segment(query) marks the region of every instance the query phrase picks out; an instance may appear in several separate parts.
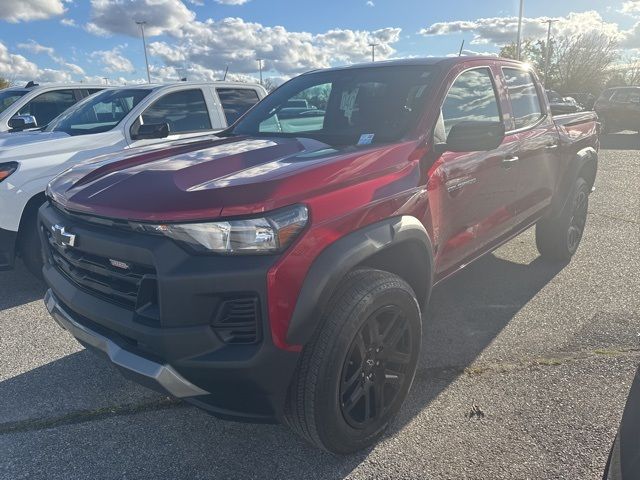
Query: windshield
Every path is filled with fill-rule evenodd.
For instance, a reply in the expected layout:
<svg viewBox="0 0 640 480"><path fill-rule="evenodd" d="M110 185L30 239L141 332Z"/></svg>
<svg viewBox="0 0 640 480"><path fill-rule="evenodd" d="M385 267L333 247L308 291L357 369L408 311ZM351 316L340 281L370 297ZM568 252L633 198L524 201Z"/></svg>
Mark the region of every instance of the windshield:
<svg viewBox="0 0 640 480"><path fill-rule="evenodd" d="M20 98L26 94L29 90L10 90L8 89L0 91L0 113L5 110Z"/></svg>
<svg viewBox="0 0 640 480"><path fill-rule="evenodd" d="M120 123L135 106L150 93L151 89L138 89L112 90L106 90L97 94L69 109L52 121L45 131L61 131L73 136L100 133L110 130Z"/></svg>
<svg viewBox="0 0 640 480"><path fill-rule="evenodd" d="M302 75L288 82L266 98L243 117L228 133L232 134L258 136L302 136L314 138L329 144L366 144L387 142L401 139L414 124L421 113L430 89L433 68L424 66L381 67L335 70Z"/></svg>

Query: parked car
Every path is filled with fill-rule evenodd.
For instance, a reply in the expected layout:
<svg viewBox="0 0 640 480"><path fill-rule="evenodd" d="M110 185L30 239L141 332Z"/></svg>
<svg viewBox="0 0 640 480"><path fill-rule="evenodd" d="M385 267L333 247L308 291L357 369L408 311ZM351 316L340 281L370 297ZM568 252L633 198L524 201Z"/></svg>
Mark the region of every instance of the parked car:
<svg viewBox="0 0 640 480"><path fill-rule="evenodd" d="M57 116L84 98L105 88L104 86L83 84L74 85L68 84L59 84L39 85L30 81L25 87L11 87L0 90L0 132L14 132L46 125Z"/></svg>
<svg viewBox="0 0 640 480"><path fill-rule="evenodd" d="M46 307L58 323L85 345L102 352L128 376L222 416L253 421L282 421L310 442L334 453L347 453L363 449L378 440L403 403L414 377L420 349L422 320L432 287L534 224L537 247L545 258L566 263L577 250L585 227L589 195L596 176L598 139L594 112L565 115L554 121L538 77L523 63L491 57L458 57L402 60L316 71L294 78L269 95L219 138L177 148L157 149L153 155L115 156L91 165L78 165L52 181L47 191L50 202L40 209L40 230L45 250ZM303 97L324 114L322 122L310 122L306 131L297 123L279 121L278 110ZM324 98L313 93L322 85L329 94Z"/></svg>
<svg viewBox="0 0 640 480"><path fill-rule="evenodd" d="M640 478L640 367L636 372L626 404L617 434L613 443L606 465L603 480L634 480Z"/></svg>
<svg viewBox="0 0 640 480"><path fill-rule="evenodd" d="M213 133L225 128L267 94L261 85L225 82L209 83L181 83L166 85L146 85L107 89L77 104L51 122L43 131L29 132L0 136L0 243L0 269L12 268L16 252L20 254L28 268L36 275L41 275L42 262L36 224L37 210L45 200L44 192L47 184L53 177L75 164L99 155L170 141L175 141Z"/></svg>
<svg viewBox="0 0 640 480"><path fill-rule="evenodd" d="M571 93L568 93L566 96L574 99L582 106L587 110L593 110L596 98L593 94L585 92L575 92Z"/></svg>
<svg viewBox="0 0 640 480"><path fill-rule="evenodd" d="M640 132L640 86L633 87L621 87L606 89L600 96L596 102L594 108L598 115L604 133L609 133L624 130L631 130Z"/></svg>
<svg viewBox="0 0 640 480"><path fill-rule="evenodd" d="M561 115L569 113L574 113L579 112L585 110L574 98L570 97L563 97L557 92L553 90L546 90L546 94L550 104L551 112L555 115Z"/></svg>

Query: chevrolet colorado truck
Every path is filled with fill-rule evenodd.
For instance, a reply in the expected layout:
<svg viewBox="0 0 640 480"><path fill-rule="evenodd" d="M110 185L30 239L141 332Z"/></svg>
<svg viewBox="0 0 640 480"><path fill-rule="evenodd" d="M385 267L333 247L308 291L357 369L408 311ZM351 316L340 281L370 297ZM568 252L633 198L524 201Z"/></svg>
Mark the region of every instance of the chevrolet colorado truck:
<svg viewBox="0 0 640 480"><path fill-rule="evenodd" d="M77 104L50 122L43 130L0 135L0 270L12 268L16 254L20 255L31 272L40 277L42 266L36 220L38 208L45 202L45 189L49 181L69 167L97 156L215 133L229 126L243 113L267 94L261 85L232 82L199 83L191 82L180 82L175 84L133 86L106 89Z"/></svg>
<svg viewBox="0 0 640 480"><path fill-rule="evenodd" d="M76 166L54 180L47 189L50 202L40 209L40 231L45 250L46 307L57 322L86 346L103 353L125 374L141 383L183 399L223 417L253 421L282 421L311 443L341 455L363 449L378 440L403 403L413 381L420 349L422 321L432 287L534 224L540 255L564 263L576 252L585 228L588 201L597 170L598 126L594 113L567 114L554 122L541 83L525 64L492 57L400 60L315 71L294 78L269 95L217 139L209 139L139 155ZM310 107L297 116L278 114L295 100L306 99Z"/></svg>

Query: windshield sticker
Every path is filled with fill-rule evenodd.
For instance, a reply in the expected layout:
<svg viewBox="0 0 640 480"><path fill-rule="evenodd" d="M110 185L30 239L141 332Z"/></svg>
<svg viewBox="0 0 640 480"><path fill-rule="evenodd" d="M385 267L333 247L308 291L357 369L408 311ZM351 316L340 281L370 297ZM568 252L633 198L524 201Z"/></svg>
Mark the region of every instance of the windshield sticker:
<svg viewBox="0 0 640 480"><path fill-rule="evenodd" d="M346 117L351 121L352 114L355 109L356 100L359 90L357 87L350 91L348 90L343 92L341 97L340 108L344 113L345 117Z"/></svg>
<svg viewBox="0 0 640 480"><path fill-rule="evenodd" d="M359 139L357 145L368 145L372 143L374 138L375 134L362 134Z"/></svg>

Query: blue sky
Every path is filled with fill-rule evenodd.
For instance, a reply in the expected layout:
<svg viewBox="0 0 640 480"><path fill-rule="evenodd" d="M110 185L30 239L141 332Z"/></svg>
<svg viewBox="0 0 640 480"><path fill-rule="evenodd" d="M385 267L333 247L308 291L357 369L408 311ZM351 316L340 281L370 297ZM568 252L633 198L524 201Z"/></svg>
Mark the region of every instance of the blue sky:
<svg viewBox="0 0 640 480"><path fill-rule="evenodd" d="M464 38L469 52L496 53L500 45L514 38L518 0L469 0L450 2L419 0L326 0L322 1L246 0L8 0L0 3L0 75L18 82L35 77L41 81L98 81L107 76L112 83L140 81L146 77L141 42L133 20L146 19L153 80L170 80L182 77L210 80L220 77L227 64L234 77L245 78L257 75L257 57L264 58L266 76L289 77L305 70L331 65L363 61L369 57L368 42L372 39L379 43L377 58L436 55L446 55L456 51ZM592 30L604 31L617 37L626 55L632 58L640 52L640 1L616 0L525 0L525 36L536 38L545 35L544 18L557 18L554 34L572 34Z"/></svg>

